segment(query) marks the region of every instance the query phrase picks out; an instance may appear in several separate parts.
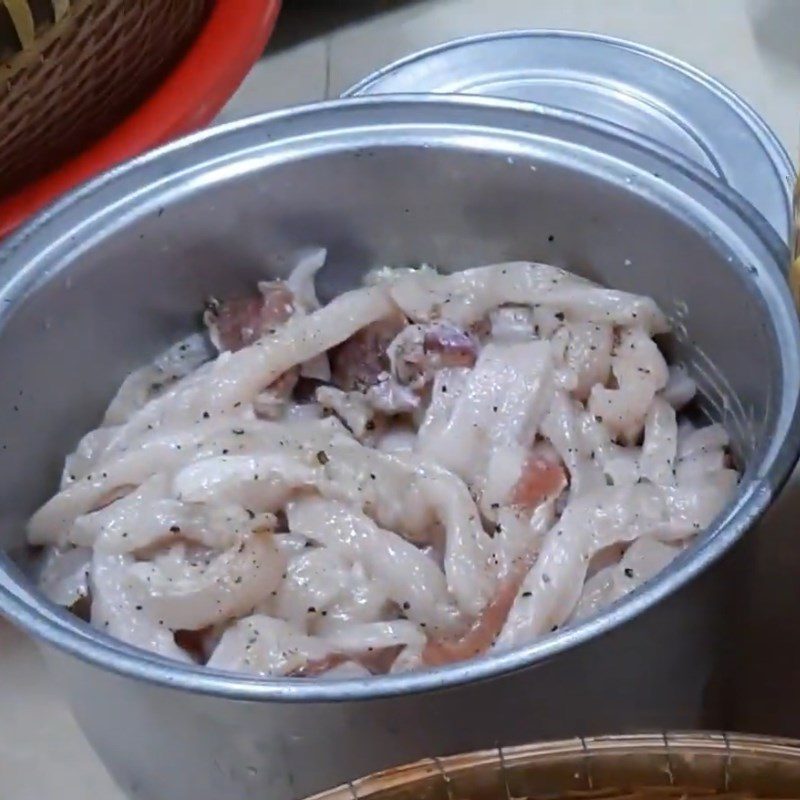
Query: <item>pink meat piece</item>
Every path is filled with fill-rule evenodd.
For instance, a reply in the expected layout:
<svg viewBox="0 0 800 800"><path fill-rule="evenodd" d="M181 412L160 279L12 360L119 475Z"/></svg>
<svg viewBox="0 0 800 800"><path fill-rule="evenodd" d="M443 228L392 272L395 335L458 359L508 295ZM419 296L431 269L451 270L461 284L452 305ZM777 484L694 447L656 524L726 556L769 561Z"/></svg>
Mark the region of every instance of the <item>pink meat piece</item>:
<svg viewBox="0 0 800 800"><path fill-rule="evenodd" d="M206 321L215 343L220 350L234 352L253 343L286 322L294 314L293 294L283 282L264 283L259 286L260 294L251 296L232 298L210 309L206 316Z"/></svg>
<svg viewBox="0 0 800 800"><path fill-rule="evenodd" d="M364 390L378 383L381 376L388 373L390 366L387 350L389 345L406 324L405 316L399 313L367 325L347 340L330 352L333 383L343 391Z"/></svg>

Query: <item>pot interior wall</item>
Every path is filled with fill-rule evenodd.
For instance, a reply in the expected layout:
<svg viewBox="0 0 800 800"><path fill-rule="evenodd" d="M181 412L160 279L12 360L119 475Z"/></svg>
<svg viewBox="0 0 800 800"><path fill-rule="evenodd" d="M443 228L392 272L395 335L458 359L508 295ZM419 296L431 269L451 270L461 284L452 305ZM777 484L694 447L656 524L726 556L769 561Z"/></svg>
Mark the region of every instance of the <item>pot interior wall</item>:
<svg viewBox="0 0 800 800"><path fill-rule="evenodd" d="M198 326L203 302L210 295L222 297L251 287L258 278L287 274L298 250L311 245L328 247L329 259L317 282L324 299L357 285L364 270L375 266L428 263L451 268L517 258L558 264L610 286L652 295L675 321L679 335L667 345L693 364L705 388L711 416L723 416L735 428L737 448L746 461L774 423L781 386L775 334L746 265L732 262L726 245L639 183L613 179L574 160L527 156L475 147L426 146L412 141L389 145L376 142L374 147L303 156L277 164L249 163L245 156L205 176L171 183L169 191L139 206L129 204L95 230L90 240L68 253L0 322L0 544L13 550L23 543L25 518L55 489L63 460L83 433L98 423L104 408L125 375L174 340Z"/></svg>

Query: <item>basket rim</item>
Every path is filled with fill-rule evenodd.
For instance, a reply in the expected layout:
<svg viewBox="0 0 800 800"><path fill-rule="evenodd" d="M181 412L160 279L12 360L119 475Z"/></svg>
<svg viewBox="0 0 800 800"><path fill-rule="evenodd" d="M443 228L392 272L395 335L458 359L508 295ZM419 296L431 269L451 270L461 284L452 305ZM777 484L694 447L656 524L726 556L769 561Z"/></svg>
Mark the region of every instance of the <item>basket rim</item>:
<svg viewBox="0 0 800 800"><path fill-rule="evenodd" d="M726 784L731 761L738 757L790 760L800 765L800 740L774 736L706 731L673 732L607 735L542 741L507 747L499 747L442 757L431 757L374 773L306 798L312 800L377 800L384 793L427 780L440 780L448 797L452 796L451 785L454 779L479 769L496 769L505 780L506 771L519 766L542 764L552 760L574 757L588 766L592 758L625 755L664 757L666 772L672 780L669 767L670 759L681 756L715 756L720 759ZM605 788L598 784L595 789Z"/></svg>
<svg viewBox="0 0 800 800"><path fill-rule="evenodd" d="M204 126L212 120L238 87L262 52L275 26L283 0L213 0L209 15L190 48L158 87L126 117L90 147L17 192L0 201L0 239L9 234L26 219L63 193L116 164L172 139Z"/></svg>

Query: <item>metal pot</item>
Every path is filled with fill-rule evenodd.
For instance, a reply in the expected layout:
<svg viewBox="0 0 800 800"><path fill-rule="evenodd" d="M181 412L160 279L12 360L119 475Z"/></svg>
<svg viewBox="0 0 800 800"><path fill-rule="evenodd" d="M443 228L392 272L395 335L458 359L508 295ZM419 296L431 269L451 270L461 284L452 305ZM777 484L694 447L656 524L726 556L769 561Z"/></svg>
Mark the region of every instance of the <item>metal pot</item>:
<svg viewBox="0 0 800 800"><path fill-rule="evenodd" d="M725 724L724 674L713 672L730 618L736 542L752 527L787 477L799 448L800 333L784 276L788 250L755 211L710 175L614 129L567 112L512 106L501 101L399 97L350 100L261 117L202 133L120 168L63 200L0 250L0 537L20 557L0 560L0 609L39 638L86 734L121 786L133 797L176 800L294 798L415 757L578 733ZM355 284L367 266L424 262L455 266L523 257L562 264L610 285L653 295L675 320L674 357L688 362L705 393L704 410L730 425L746 471L737 499L698 544L635 595L593 619L513 652L433 671L361 681L261 681L170 663L112 640L43 600L26 576L22 546L25 518L55 487L64 453L94 424L123 376L194 326L203 300L288 271L295 249L312 244L328 246L329 260L320 277L321 294L328 297Z"/></svg>

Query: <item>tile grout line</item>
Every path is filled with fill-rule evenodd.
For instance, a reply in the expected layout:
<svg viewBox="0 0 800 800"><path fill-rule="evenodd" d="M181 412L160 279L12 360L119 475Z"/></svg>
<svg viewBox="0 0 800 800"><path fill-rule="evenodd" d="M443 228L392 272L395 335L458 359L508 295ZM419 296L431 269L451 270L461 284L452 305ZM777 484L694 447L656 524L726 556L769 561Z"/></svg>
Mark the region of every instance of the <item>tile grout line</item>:
<svg viewBox="0 0 800 800"><path fill-rule="evenodd" d="M332 49L331 36L327 35L324 40L325 48L325 74L324 99L330 99L331 77L331 59Z"/></svg>

